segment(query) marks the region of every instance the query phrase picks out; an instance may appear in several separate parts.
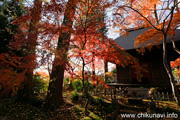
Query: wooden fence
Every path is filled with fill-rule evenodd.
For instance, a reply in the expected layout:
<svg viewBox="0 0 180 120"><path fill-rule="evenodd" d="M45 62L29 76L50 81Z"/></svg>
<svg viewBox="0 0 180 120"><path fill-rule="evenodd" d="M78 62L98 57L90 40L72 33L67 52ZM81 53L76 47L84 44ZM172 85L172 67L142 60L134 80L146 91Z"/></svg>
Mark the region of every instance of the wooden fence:
<svg viewBox="0 0 180 120"><path fill-rule="evenodd" d="M127 88L123 87L125 88L96 88L93 90L93 94L96 95L104 97L106 97L110 96L111 98L112 100L112 98L125 97L137 97L147 99L149 99L148 92L149 89L145 88L144 89L136 88L136 90L132 88ZM164 101L175 101L173 95L167 92L157 92L155 96L156 96L156 99Z"/></svg>

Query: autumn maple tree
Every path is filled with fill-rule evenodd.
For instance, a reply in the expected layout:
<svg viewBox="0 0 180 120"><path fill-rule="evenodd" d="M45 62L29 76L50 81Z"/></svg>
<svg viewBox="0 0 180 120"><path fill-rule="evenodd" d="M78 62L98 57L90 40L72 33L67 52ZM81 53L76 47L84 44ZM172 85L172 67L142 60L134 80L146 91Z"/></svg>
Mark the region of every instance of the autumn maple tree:
<svg viewBox="0 0 180 120"><path fill-rule="evenodd" d="M17 91L16 97L14 97L13 101L24 100L24 99L28 100L32 96L33 92L33 87L32 89L33 83L33 72L35 68L36 64L36 49L38 38L38 32L39 32L37 27L41 18L42 2L41 0L34 0L34 2L33 6L29 6L27 7L23 6L22 1L14 1L14 4L18 4L21 9L21 12L24 11L23 14L19 15L19 13L11 14L11 12L15 11L12 9L6 8L8 12L9 12L11 16L10 17L12 20L10 24L17 26L15 30L17 31L15 32L11 31L8 27L5 29L9 29L9 33L13 36L10 40L10 42L6 46L10 49L6 52L1 54L1 64L3 65L10 66L6 69L2 69L3 72L9 74L7 75L2 75L2 79L3 79L7 80L2 83L5 83L9 81L14 80L14 84L18 89L18 93ZM7 70L11 70L12 68L16 68L16 69L8 73ZM6 4L5 0L3 4Z"/></svg>
<svg viewBox="0 0 180 120"><path fill-rule="evenodd" d="M62 24L62 30L59 31L59 34L57 46L55 54L55 57L53 62L52 71L50 76L50 80L48 93L46 99L46 103L49 107L48 108L52 109L56 109L57 106L63 104L63 99L62 95L63 83L64 76L65 66L67 62L67 54L69 47L71 33L72 29L73 21L74 16L77 2L76 0L69 0L66 5L64 13L64 18ZM64 26L64 30L63 28Z"/></svg>
<svg viewBox="0 0 180 120"><path fill-rule="evenodd" d="M20 64L19 65L21 64L21 69L25 69L24 72L24 78L22 83L21 84L22 87L18 89L18 91L16 99L14 101L20 100L23 99L27 99L27 100L31 98L33 93L33 72L35 67L36 61L35 63L36 57L36 51L35 51L37 43L38 37L38 29L37 27L41 18L42 2L41 0L34 0L34 6L27 8L26 9L26 13L15 20L13 21L14 23L15 24L19 26L18 31L18 33L14 35L15 37L10 46L14 49L19 49L23 50L24 55L25 56L21 58L22 60ZM23 41L25 42L22 42Z"/></svg>
<svg viewBox="0 0 180 120"><path fill-rule="evenodd" d="M15 1L5 1L1 4L0 9L1 9L0 18L0 27L0 40L1 38L0 47L0 61L1 65L0 69L0 73L1 81L0 79L1 90L0 90L3 95L7 96L11 96L11 95L16 93L17 91L17 85L18 87L21 83L21 72L15 62L13 62L17 60L15 57L13 60L8 58L11 58L9 54L6 54L9 52L9 53L16 56L23 56L23 52L22 51L14 50L11 52L10 53L11 48L7 46L11 43L12 38L13 40L14 38L14 33L15 35L18 31L17 32L18 25L16 25L12 24L12 21L14 21L16 16L20 16L24 13L24 9L21 7L21 3L17 4L19 2ZM16 75L19 74L19 76Z"/></svg>
<svg viewBox="0 0 180 120"><path fill-rule="evenodd" d="M48 68L50 76L49 81L49 86L47 94L45 101L45 108L49 111L57 109L60 104L61 106L64 102L62 94L64 75L65 70L72 70L69 72L73 77L75 73L73 71L72 66L69 61L73 59L73 58L81 60L82 65L82 69L81 74L79 77L82 81L84 86L83 90L85 94L88 94L85 84L86 79L92 79L93 82L98 81L100 85L106 86L101 78L95 75L95 68L98 64L98 61L102 60L112 62L122 66L125 66L129 64L136 63L136 61L132 56L127 53L119 46L112 40L105 36L103 30L106 25L104 21L105 13L106 8L110 7L111 3L105 0L81 0L83 1L73 0L65 1L58 2L54 0L50 0L49 2L43 2L40 0L34 0L33 6L29 6L24 8L26 12L21 16L16 16L12 23L18 26L17 32L14 36L9 45L12 48L5 54L1 54L1 62L4 66L6 62L7 63L12 66L16 66L20 72L15 75L11 75L16 77L16 81L18 81L18 92L19 98L26 99L31 98L33 90L32 84L33 74L34 69L38 68L42 65L47 65L48 63ZM92 68L93 74L87 77L85 74L85 68L88 64ZM23 56L18 56L12 52L14 50L18 50L24 52ZM7 71L7 69L3 71L10 75L11 71ZM4 83L9 80L3 80ZM49 62L50 56L52 58Z"/></svg>
<svg viewBox="0 0 180 120"><path fill-rule="evenodd" d="M86 65L90 64L93 72L95 68L94 67L93 65L96 59L103 60L111 62L116 63L122 66L126 66L130 63L136 62L135 61L132 56L127 53L120 47L111 39L108 39L104 34L103 30L101 30L105 28L105 23L101 20L99 20L103 18L105 8L109 7L108 1L104 1L98 0L100 1L87 1L80 3L79 8L77 8L77 14L75 20L74 31L72 34L73 36L70 43L70 52L69 57L72 57L81 59L82 63L82 80L84 85L84 69Z"/></svg>
<svg viewBox="0 0 180 120"><path fill-rule="evenodd" d="M95 74L95 64L98 65L97 61L103 60L119 64L120 65L125 66L129 64L130 63L134 63L135 61L133 57L127 53L120 47L111 39L108 39L105 35L105 29L106 25L103 19L105 10L105 8L109 7L111 5L106 1L101 0L93 1L89 1L91 0L87 1L83 1L78 4L75 20L74 30L72 34L72 38L70 42L70 46L69 53L68 57L80 60L82 65L81 66L81 74L77 75L77 74L73 72L70 74L72 74L77 78L78 76L78 79L82 80L83 88L83 92L87 97L87 99L85 107L85 114L87 114L87 108L89 99L88 86L85 84L90 80L92 80L92 83L98 82L99 84L104 86L107 87L107 86L104 82L104 80L99 77ZM85 67L91 68L92 73L88 74L86 70L87 68Z"/></svg>

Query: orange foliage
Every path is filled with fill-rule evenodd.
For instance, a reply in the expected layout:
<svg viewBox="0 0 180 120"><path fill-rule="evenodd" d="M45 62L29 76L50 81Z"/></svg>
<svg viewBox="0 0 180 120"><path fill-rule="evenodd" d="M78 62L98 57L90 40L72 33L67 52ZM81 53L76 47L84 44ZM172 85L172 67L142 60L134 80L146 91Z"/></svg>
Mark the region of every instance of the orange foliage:
<svg viewBox="0 0 180 120"><path fill-rule="evenodd" d="M2 89L0 91L1 91L0 94L6 96L16 94L17 90L18 87L20 86L24 79L24 72L20 73L15 72L13 68L9 67L5 68L0 69L0 76L2 76L0 80L1 87Z"/></svg>
<svg viewBox="0 0 180 120"><path fill-rule="evenodd" d="M49 58L54 55L61 58L56 64L63 64L65 61L67 69L73 78L76 74L75 71L70 70L71 65L67 65L67 61L63 60L63 56L60 54L64 51L56 51L56 45L59 35L63 35L61 33L73 33L72 38L70 42L69 52L67 53L69 58L84 59L86 65L92 62L93 56L97 65L102 63L98 62L103 59L103 60L115 63L125 67L126 65L135 63L136 61L132 56L127 53L112 40L106 37L103 32L99 32L99 29L105 27L105 23L101 21L98 21L107 8L112 4L107 0L96 0L92 2L88 1L73 1L78 3L75 16L70 15L70 19L75 19L75 24L73 28L60 25L60 21L64 13L67 0L62 0L61 2L57 2L54 0L52 0L48 3L44 3L42 8L41 5L42 1L36 3L35 7L31 6L26 8L25 7L26 13L20 17L15 19L14 24L19 26L18 33L14 35L14 39L11 41L10 46L11 50L9 51L18 50L23 51L24 56L22 57L12 54L14 52L8 52L10 53L0 55L0 61L4 66L9 65L17 68L24 72L17 73L9 67L4 67L6 68L0 70L2 77L5 71L7 75L3 79L2 83L7 83L8 86L11 86L9 88L13 89L13 85L18 85L25 80L20 78L22 78L27 70L31 69L31 70L43 65L49 64L49 60L51 65L53 60ZM101 79L96 76L87 76L93 79L93 81L97 81L101 84L105 85ZM32 48L36 48L36 53L31 49L27 50L26 48ZM35 61L38 56L42 60ZM138 1L134 0L133 3L139 4ZM45 73L40 73L44 75L45 77ZM155 2L154 0L150 2ZM149 14L148 12L145 14ZM37 21L41 20L41 22ZM34 40L31 39L38 39Z"/></svg>
<svg viewBox="0 0 180 120"><path fill-rule="evenodd" d="M101 28L105 27L106 24L102 20L98 20L104 13L105 8L109 6L109 4L104 3L108 1L105 1L97 0L97 2L93 2L88 4L86 0L83 4L82 2L77 9L79 10L76 16L75 17L76 23L74 27L73 36L70 42L70 48L69 52L68 57L80 60L84 60L85 66L88 65L90 66L91 70L96 70L98 69L94 69L92 64L95 64L95 66L103 67L103 65L100 61L102 60L114 63L120 65L124 67L130 64L132 64L136 63L136 62L135 58L126 52L118 45L111 39L108 39L104 34L104 32L99 32L98 29ZM97 81L102 85L105 85L102 79L94 75L88 75L90 76L85 75L84 78L86 79L91 78L94 85ZM82 71L78 73L80 73L80 74L70 71L68 72L73 75L77 76L73 78L77 78L82 79ZM92 7L87 7L88 5ZM85 7L86 9L83 8ZM100 11L95 11L98 10Z"/></svg>
<svg viewBox="0 0 180 120"><path fill-rule="evenodd" d="M103 78L99 77L95 75L92 75L91 77L92 81L92 85L95 85L93 86L97 85L98 82L98 86L102 86L101 85L106 88L109 88L109 86L107 86L104 82Z"/></svg>
<svg viewBox="0 0 180 120"><path fill-rule="evenodd" d="M158 31L155 29L150 29L146 31L145 32L138 36L134 39L134 45L138 52L143 54L145 52L145 48L149 49L150 51L154 45L159 45L159 42L163 39L163 35L162 32Z"/></svg>
<svg viewBox="0 0 180 120"><path fill-rule="evenodd" d="M47 77L48 76L47 72L46 72L42 70L38 71L34 74L39 75L42 77Z"/></svg>
<svg viewBox="0 0 180 120"><path fill-rule="evenodd" d="M180 57L178 58L174 61L173 62L172 60L170 64L173 69L176 67L178 67L180 64Z"/></svg>
<svg viewBox="0 0 180 120"><path fill-rule="evenodd" d="M180 78L180 57L178 58L174 61L172 61L171 60L170 65L174 70L175 67L179 67L178 70L178 75Z"/></svg>
<svg viewBox="0 0 180 120"><path fill-rule="evenodd" d="M150 50L152 49L154 45L159 45L159 42L163 40L163 34L166 34L166 38L168 35L171 39L176 34L175 31L179 26L180 22L179 2L173 1L167 0L169 1L153 0L125 0L125 2L118 6L117 7L116 11L114 13L114 20L113 22L115 27L119 27L120 31L120 33L125 35L127 33L126 29L133 26L134 29L142 28L142 27L146 28L147 27L151 28L135 38L134 39L134 45L138 52L144 54L144 53L146 49ZM176 62L172 63L174 65L172 66L179 64L177 58Z"/></svg>

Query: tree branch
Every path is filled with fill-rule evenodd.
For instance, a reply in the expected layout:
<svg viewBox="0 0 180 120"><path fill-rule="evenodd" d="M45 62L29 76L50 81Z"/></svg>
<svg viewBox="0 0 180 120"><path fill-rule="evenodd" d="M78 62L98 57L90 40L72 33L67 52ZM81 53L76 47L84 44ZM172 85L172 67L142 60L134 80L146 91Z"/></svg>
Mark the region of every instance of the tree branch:
<svg viewBox="0 0 180 120"><path fill-rule="evenodd" d="M173 47L173 49L179 54L180 54L180 50L178 49L177 48L175 44L174 38L172 39L171 40Z"/></svg>
<svg viewBox="0 0 180 120"><path fill-rule="evenodd" d="M158 16L157 15L156 4L154 4L154 13L156 20L157 26L159 23Z"/></svg>
<svg viewBox="0 0 180 120"><path fill-rule="evenodd" d="M165 32L166 35L167 33L169 28L172 20L173 19L173 15L175 7L172 7L172 9L170 13L171 14L169 22L167 28ZM164 19L164 21L165 21L165 20Z"/></svg>
<svg viewBox="0 0 180 120"><path fill-rule="evenodd" d="M144 16L137 10L133 8L130 6L119 6L119 8L123 8L126 7L131 9L136 12L142 17L155 29L159 31L161 31L161 29L159 29L155 26Z"/></svg>

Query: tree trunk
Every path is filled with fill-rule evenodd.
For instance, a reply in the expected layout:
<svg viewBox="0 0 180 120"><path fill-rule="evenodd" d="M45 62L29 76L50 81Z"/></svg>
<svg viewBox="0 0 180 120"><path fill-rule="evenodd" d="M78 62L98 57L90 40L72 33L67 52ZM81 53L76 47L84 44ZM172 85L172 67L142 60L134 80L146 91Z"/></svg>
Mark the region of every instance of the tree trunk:
<svg viewBox="0 0 180 120"><path fill-rule="evenodd" d="M19 88L18 91L17 95L13 101L14 102L21 100L29 100L31 97L33 93L33 73L35 62L36 57L35 56L35 52L36 46L38 35L38 28L36 26L40 19L41 19L41 15L42 1L36 0L34 0L34 7L32 9L31 15L32 17L35 13L36 15L36 17L33 17L30 22L29 31L28 40L26 44L27 47L25 48L27 51L27 55L29 55L31 56L29 60L25 60L26 64L28 63L28 65L29 65L25 74L24 83L23 81L22 88Z"/></svg>
<svg viewBox="0 0 180 120"><path fill-rule="evenodd" d="M85 83L85 75L84 77L85 73L84 75L85 69L84 71L85 66L85 62L83 56L82 58L82 63L83 61L82 66L82 79L83 89L83 93L84 95L88 95L88 87Z"/></svg>
<svg viewBox="0 0 180 120"><path fill-rule="evenodd" d="M51 82L49 84L48 93L46 99L46 106L49 112L50 111L55 110L58 106L63 104L64 103L63 98L62 92L63 86L64 70L64 66L62 65L56 65L58 62L58 58L56 57L54 61L54 62L51 75L50 74L50 78Z"/></svg>
<svg viewBox="0 0 180 120"><path fill-rule="evenodd" d="M94 54L93 52L92 63L92 75L95 76L95 61Z"/></svg>
<svg viewBox="0 0 180 120"><path fill-rule="evenodd" d="M28 91L27 90L27 94L28 96L26 97L30 98L33 93L33 71L34 71L36 56L35 58L36 53L35 52L37 43L38 35L38 30L37 26L36 26L39 21L41 18L42 5L42 1L40 0L34 0L34 5L31 15L32 16L33 16L35 12L36 13L36 17L32 18L30 24L29 32L28 39L31 40L27 42L28 46L27 51L28 49L28 54L32 56L32 57L29 62L30 62L30 66L31 65L28 69L26 73L25 72L26 82L24 83L28 83L24 86L26 86Z"/></svg>
<svg viewBox="0 0 180 120"><path fill-rule="evenodd" d="M170 83L172 88L172 92L175 100L178 105L179 107L180 105L180 97L177 87L176 87L174 78L169 64L167 62L167 53L166 38L167 38L166 34L163 34L163 63L167 73L170 79Z"/></svg>
<svg viewBox="0 0 180 120"><path fill-rule="evenodd" d="M67 62L67 54L69 46L71 31L73 22L71 18L72 17L74 17L75 11L75 5L76 5L74 1L73 0L69 0L66 6L65 12L64 15L64 19L62 25L63 26L65 26L70 29L67 31L61 31L61 32L58 39L58 43L55 55L54 63L53 64L52 71L50 77L50 81L48 91L46 98L46 104L45 106L47 111L55 111L58 106L63 104L64 102L62 93L63 89L63 85L64 73L65 66Z"/></svg>
<svg viewBox="0 0 180 120"><path fill-rule="evenodd" d="M108 63L105 59L104 62L104 72L105 70L104 74L105 73L104 77L105 83L107 83L108 77L106 74L108 71Z"/></svg>

